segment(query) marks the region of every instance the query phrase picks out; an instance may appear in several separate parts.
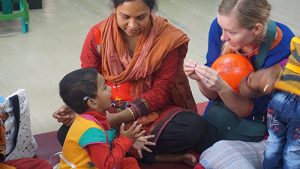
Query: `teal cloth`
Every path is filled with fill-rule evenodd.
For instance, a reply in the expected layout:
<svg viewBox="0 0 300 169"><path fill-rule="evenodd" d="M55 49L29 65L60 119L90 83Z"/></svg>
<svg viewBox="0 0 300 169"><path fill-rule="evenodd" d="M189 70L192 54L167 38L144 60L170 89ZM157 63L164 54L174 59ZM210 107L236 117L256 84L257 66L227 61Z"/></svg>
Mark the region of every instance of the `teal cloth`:
<svg viewBox="0 0 300 169"><path fill-rule="evenodd" d="M229 110L221 100L215 100L207 109L207 111L204 117L204 119L217 128L218 135L220 140L230 140L253 141L261 141L267 133L266 126L261 122L237 117L233 112Z"/></svg>
<svg viewBox="0 0 300 169"><path fill-rule="evenodd" d="M90 144L95 143L107 143L107 141L106 134L101 130L97 128L89 128L88 130L84 132L82 136L80 137L79 141L79 145L82 147L84 147Z"/></svg>
<svg viewBox="0 0 300 169"><path fill-rule="evenodd" d="M259 54L256 56L255 61L253 64L255 70L259 70L263 64L267 55L268 52L271 47L273 42L275 38L276 32L276 24L273 20L269 20L267 28L267 30L265 38L261 45L259 49Z"/></svg>
<svg viewBox="0 0 300 169"><path fill-rule="evenodd" d="M106 135L107 133L109 143L111 144L115 138L116 134L116 130L112 128L110 130L106 130Z"/></svg>

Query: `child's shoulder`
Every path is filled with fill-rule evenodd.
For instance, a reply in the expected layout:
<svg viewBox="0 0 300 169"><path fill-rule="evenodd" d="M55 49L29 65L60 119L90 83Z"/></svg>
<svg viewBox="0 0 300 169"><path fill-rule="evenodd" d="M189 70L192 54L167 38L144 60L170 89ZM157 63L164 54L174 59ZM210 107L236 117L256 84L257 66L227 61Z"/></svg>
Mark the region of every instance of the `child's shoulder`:
<svg viewBox="0 0 300 169"><path fill-rule="evenodd" d="M77 121L79 121L83 124L86 125L87 123L90 127L90 125L92 126L96 126L102 129L103 129L103 128L96 118L91 115L87 114L81 114L76 116Z"/></svg>

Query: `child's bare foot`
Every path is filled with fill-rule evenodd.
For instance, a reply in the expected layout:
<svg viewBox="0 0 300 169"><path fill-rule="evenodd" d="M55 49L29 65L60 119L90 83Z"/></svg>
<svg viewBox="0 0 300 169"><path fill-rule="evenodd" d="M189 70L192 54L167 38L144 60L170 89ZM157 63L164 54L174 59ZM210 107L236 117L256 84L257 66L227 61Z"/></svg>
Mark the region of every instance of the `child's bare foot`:
<svg viewBox="0 0 300 169"><path fill-rule="evenodd" d="M190 153L185 153L187 154L182 155L182 162L190 166L195 166L197 164L197 160L195 156L194 155Z"/></svg>

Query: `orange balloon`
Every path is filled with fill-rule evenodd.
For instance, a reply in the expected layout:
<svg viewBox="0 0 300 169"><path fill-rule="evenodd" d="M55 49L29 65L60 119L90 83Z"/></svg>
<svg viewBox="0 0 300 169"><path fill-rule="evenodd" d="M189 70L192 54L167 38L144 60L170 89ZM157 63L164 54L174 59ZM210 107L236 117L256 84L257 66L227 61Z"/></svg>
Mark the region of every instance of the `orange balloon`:
<svg viewBox="0 0 300 169"><path fill-rule="evenodd" d="M225 54L217 58L213 64L212 63L212 68L216 70L219 74L222 79L236 91L239 92L239 85L241 80L255 70L249 60L245 57L241 55L233 53L228 53L230 54Z"/></svg>

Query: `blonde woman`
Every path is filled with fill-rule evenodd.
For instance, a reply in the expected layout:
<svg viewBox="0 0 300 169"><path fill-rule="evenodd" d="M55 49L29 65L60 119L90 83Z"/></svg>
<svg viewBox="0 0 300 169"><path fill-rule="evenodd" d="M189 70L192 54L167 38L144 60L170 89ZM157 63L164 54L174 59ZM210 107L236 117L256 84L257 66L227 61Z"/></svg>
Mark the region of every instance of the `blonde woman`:
<svg viewBox="0 0 300 169"><path fill-rule="evenodd" d="M288 27L280 23L273 21L269 18L271 6L266 0L223 0L219 6L217 18L212 22L209 33L208 51L206 57L206 65L197 64L197 62L192 60L186 60L184 64L184 69L185 73L188 77L197 81L200 91L210 100L203 117L211 124L216 127L220 140L242 140L238 141L220 141L203 153L200 158L200 163L206 168L262 168L262 163L263 151L265 146L264 142L250 144L241 141L245 141L257 142L262 140L267 133L266 126L266 118L267 106L270 99L270 94L252 99L243 96L239 93L233 90L219 75L215 70L211 68L212 63L221 55L225 53L238 53L249 59L257 71L264 76L259 80L265 80L273 76L277 76L280 69L279 63L290 55L290 41L294 35ZM260 87L257 92L269 90L268 86ZM251 77L246 80L251 81ZM227 155L230 151L230 156Z"/></svg>

